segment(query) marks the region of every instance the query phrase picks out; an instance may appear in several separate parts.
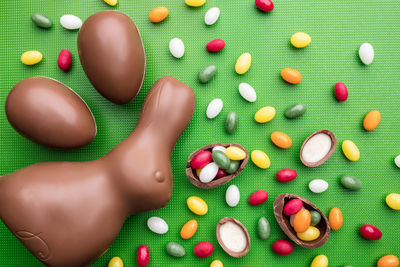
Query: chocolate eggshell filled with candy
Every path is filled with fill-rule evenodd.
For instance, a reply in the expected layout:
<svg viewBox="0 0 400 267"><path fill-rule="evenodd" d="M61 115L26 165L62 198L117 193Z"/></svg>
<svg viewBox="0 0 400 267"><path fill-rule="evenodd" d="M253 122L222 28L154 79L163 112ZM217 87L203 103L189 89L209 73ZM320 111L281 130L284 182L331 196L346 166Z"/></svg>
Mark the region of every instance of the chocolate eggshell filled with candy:
<svg viewBox="0 0 400 267"><path fill-rule="evenodd" d="M0 177L0 218L10 230L27 248L34 255L47 266L57 267L86 266L102 255L116 238L126 218L132 214L161 208L169 202L172 194L172 175L170 159L175 144L191 120L195 106L195 96L193 90L185 84L170 76L165 76L157 81L150 90L144 102L138 123L130 135L102 158L87 162L52 162L38 163Z"/></svg>

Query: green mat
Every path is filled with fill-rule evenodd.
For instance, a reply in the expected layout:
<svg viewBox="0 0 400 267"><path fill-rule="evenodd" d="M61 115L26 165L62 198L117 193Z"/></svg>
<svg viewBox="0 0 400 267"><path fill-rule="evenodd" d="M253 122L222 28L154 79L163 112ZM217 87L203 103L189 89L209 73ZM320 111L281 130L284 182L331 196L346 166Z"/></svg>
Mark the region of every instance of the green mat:
<svg viewBox="0 0 400 267"><path fill-rule="evenodd" d="M1 4L0 73L0 174L5 174L36 162L69 160L84 161L95 159L105 154L132 131L138 118L142 103L151 85L161 76L173 75L193 88L196 94L197 104L193 120L177 144L172 157L174 180L174 191L171 202L163 209L129 217L112 247L92 266L105 266L113 256L121 256L126 266L135 266L136 250L140 244L149 245L151 255L150 266L209 266L212 260L219 259L227 266L308 266L317 254L328 255L330 266L375 266L378 259L385 254L394 254L400 257L400 212L389 209L384 200L386 195L393 192L400 193L400 170L393 164L393 158L400 153L400 5L398 0L348 0L326 1L311 0L293 1L276 0L274 12L267 14L257 11L253 0L223 1L210 0L201 8L188 8L182 0L167 1L153 0L123 0L113 9L100 0L35 0L6 0ZM143 88L138 96L131 104L123 106L112 104L97 93L86 77L79 63L76 44L77 32L63 29L58 21L63 14L75 14L83 20L95 12L110 9L122 10L135 21L142 35L147 57L147 70ZM5 99L12 86L22 79L36 75L50 76L70 86L88 103L97 121L98 134L93 143L80 150L60 151L43 147L25 139L15 132L8 122L4 113ZM323 247L312 250L295 246L294 252L288 256L277 256L270 247L275 240L286 238L274 219L272 207L274 198L281 193L292 193L301 195L313 202L327 215L331 207L340 207L345 220L342 229L332 233L330 239ZM228 184L212 190L201 190L191 185L185 174L185 163L190 153L198 148L214 142L240 143L250 151L257 149L265 151L271 159L271 167L266 170L259 169L250 162L241 174ZM217 222L224 216L233 216L245 225L250 233L251 247L249 254L243 258L235 259L226 254L217 243L215 232ZM304 139L311 133L320 129L331 129L338 138L338 148L329 161L317 168L307 168L299 161L299 149ZM0 228L0 266L42 266L1 223ZM187 209L186 198L192 195L201 196L209 204L209 212L204 216L196 216ZM381 110L382 122L374 132L365 132L362 127L362 119L367 112L374 109ZM154 215L163 217L169 225L168 233L161 236L150 232L146 225L147 218ZM360 192L348 192L339 185L339 178L345 174L355 175L362 180L364 187ZM383 231L383 238L378 241L366 241L359 234L359 226L367 223L375 225ZM339 146L346 139L354 141L362 154L358 162L347 161ZM235 61L242 52L251 52L253 59L249 73L240 76L234 72ZM358 57L358 47L365 42L369 42L375 47L375 61L369 66L362 65ZM71 71L65 73L58 69L56 62L59 51L66 47L73 53L73 65ZM265 124L257 124L253 118L255 111L264 106L275 106L277 113L275 119ZM271 142L269 136L274 131L286 132L293 140L293 146L286 150L276 148ZM214 244L215 249L211 258L197 259L193 253L193 246L204 239ZM308 32L312 38L311 46L296 50L289 43L290 36L297 31ZM303 76L303 81L295 86L285 83L280 77L280 69L289 67L299 70ZM217 97L224 100L224 109L215 120L208 120L204 114L209 101ZM236 208L229 208L225 202L225 191L229 184L238 185L242 200ZM147 19L151 8L166 5L170 11L169 17L161 24L153 24ZM262 241L256 235L256 224L260 216L266 216L271 223L272 233L268 240ZM40 50L45 57L37 66L24 66L20 61L21 54L28 50ZM184 222L194 218L199 222L198 231L191 240L182 240L178 234ZM290 121L284 117L284 109L296 103L304 103L308 109L304 117ZM174 36L184 40L186 50L183 58L175 59L169 54L168 43ZM197 81L197 74L205 65L214 64L218 67L216 77L204 86ZM165 244L170 241L180 242L187 251L185 258L174 259L165 253ZM258 98L255 103L247 103L238 93L238 85L245 81L255 88ZM298 170L298 179L283 185L275 180L275 173L284 167ZM31 21L30 15L35 12L43 13L53 20L53 27L49 30L38 29ZM223 125L228 111L237 111L240 125L233 135L226 134ZM247 200L251 193L260 189L268 190L269 199L266 203L255 207L249 205ZM349 100L344 103L337 102L333 94L333 87L336 82L344 82L349 90ZM313 194L307 188L309 180L320 178L329 182L329 189L321 194ZM223 38L226 42L225 50L216 54L207 53L204 45L213 38ZM204 12L217 5L221 10L220 20L214 26L205 26Z"/></svg>

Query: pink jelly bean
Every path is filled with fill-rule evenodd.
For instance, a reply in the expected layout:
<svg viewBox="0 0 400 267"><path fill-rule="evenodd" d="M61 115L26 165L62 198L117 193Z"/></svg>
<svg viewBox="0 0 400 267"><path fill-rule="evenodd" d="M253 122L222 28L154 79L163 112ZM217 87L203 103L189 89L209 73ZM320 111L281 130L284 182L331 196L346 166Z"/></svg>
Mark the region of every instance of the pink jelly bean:
<svg viewBox="0 0 400 267"><path fill-rule="evenodd" d="M212 52L214 53L222 50L225 46L225 44L224 40L220 39L214 39L207 43L206 47L207 51Z"/></svg>
<svg viewBox="0 0 400 267"><path fill-rule="evenodd" d="M138 266L143 267L147 266L149 263L150 259L149 248L145 245L140 245L137 250L137 262Z"/></svg>
<svg viewBox="0 0 400 267"><path fill-rule="evenodd" d="M221 178L226 176L227 174L225 170L223 169L219 169L217 173L216 178Z"/></svg>
<svg viewBox="0 0 400 267"><path fill-rule="evenodd" d="M204 258L208 257L213 253L214 247L212 244L206 241L202 241L195 245L194 250L193 250L195 255L199 258Z"/></svg>
<svg viewBox="0 0 400 267"><path fill-rule="evenodd" d="M287 216L290 216L296 214L300 211L303 206L303 202L299 199L292 199L286 203L283 209L283 213Z"/></svg>
<svg viewBox="0 0 400 267"><path fill-rule="evenodd" d="M72 58L70 51L67 49L62 49L60 53L59 54L57 62L58 66L61 70L65 71L69 70L70 66L71 66Z"/></svg>
<svg viewBox="0 0 400 267"><path fill-rule="evenodd" d="M191 162L191 167L194 169L200 169L204 167L209 163L212 161L212 154L210 151L206 150L199 152L198 154L194 156Z"/></svg>
<svg viewBox="0 0 400 267"><path fill-rule="evenodd" d="M337 82L334 88L334 92L337 99L337 100L342 101L342 102L347 100L348 96L348 91L346 85L343 83L339 82L338 84Z"/></svg>
<svg viewBox="0 0 400 267"><path fill-rule="evenodd" d="M259 205L267 201L268 197L268 193L266 191L262 190L257 190L259 191L254 192L250 197L248 201L250 205Z"/></svg>
<svg viewBox="0 0 400 267"><path fill-rule="evenodd" d="M360 234L365 238L371 240L377 240L381 239L382 235L382 232L375 226L370 224L366 224L360 227Z"/></svg>
<svg viewBox="0 0 400 267"><path fill-rule="evenodd" d="M255 0L255 3L258 9L265 12L269 12L273 10L274 9L274 5L272 1L270 0Z"/></svg>
<svg viewBox="0 0 400 267"><path fill-rule="evenodd" d="M297 176L297 172L295 170L286 168L281 170L276 173L276 179L280 182L288 182L294 180Z"/></svg>
<svg viewBox="0 0 400 267"><path fill-rule="evenodd" d="M274 252L280 255L287 255L291 254L293 250L293 246L289 241L285 240L278 240L273 243L272 248Z"/></svg>

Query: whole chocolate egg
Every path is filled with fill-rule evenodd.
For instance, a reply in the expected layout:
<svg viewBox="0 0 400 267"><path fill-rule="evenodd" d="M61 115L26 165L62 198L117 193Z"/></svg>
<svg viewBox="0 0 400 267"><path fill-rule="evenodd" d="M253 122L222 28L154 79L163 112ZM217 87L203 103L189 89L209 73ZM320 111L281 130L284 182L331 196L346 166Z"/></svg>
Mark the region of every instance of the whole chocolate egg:
<svg viewBox="0 0 400 267"><path fill-rule="evenodd" d="M134 22L126 14L116 11L102 11L92 15L85 21L78 34L78 51L80 60L85 73L96 90L106 98L111 101L118 104L126 104L133 100L139 92L141 88L145 74L146 60L143 44L140 34Z"/></svg>
<svg viewBox="0 0 400 267"><path fill-rule="evenodd" d="M15 130L25 137L39 144L55 148L65 149L82 147L92 142L96 135L97 129L95 120L87 104L71 89L62 83L52 79L38 76L25 79L16 84L10 92L6 100L5 109L7 118Z"/></svg>

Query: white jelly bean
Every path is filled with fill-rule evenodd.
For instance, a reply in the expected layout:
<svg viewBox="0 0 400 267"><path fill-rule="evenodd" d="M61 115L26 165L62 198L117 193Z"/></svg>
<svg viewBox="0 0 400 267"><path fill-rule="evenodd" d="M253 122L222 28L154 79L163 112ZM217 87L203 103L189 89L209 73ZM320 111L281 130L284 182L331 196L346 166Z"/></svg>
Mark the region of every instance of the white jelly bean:
<svg viewBox="0 0 400 267"><path fill-rule="evenodd" d="M215 146L212 150L212 152L216 150L217 150L221 151L225 153L226 149L225 147L221 146Z"/></svg>
<svg viewBox="0 0 400 267"><path fill-rule="evenodd" d="M201 170L199 177L200 181L203 183L208 183L212 181L216 176L218 172L219 167L218 166L215 162L212 162L208 164Z"/></svg>
<svg viewBox="0 0 400 267"><path fill-rule="evenodd" d="M60 23L65 29L72 30L80 29L82 25L82 20L78 17L73 15L67 14L69 15L63 15L60 19Z"/></svg>
<svg viewBox="0 0 400 267"><path fill-rule="evenodd" d="M400 155L398 155L394 160L395 163L398 168L400 168Z"/></svg>
<svg viewBox="0 0 400 267"><path fill-rule="evenodd" d="M213 7L206 12L204 20L206 25L212 25L218 20L220 13L220 9L216 7Z"/></svg>
<svg viewBox="0 0 400 267"><path fill-rule="evenodd" d="M367 43L364 43L360 46L359 51L359 56L362 62L366 65L367 65L371 64L374 58L374 50L371 44Z"/></svg>
<svg viewBox="0 0 400 267"><path fill-rule="evenodd" d="M324 181L326 180L318 179L313 179L309 184L309 189L314 193L321 193L327 190L328 188L328 182Z"/></svg>
<svg viewBox="0 0 400 267"><path fill-rule="evenodd" d="M176 58L181 58L184 54L184 50L185 50L183 41L181 39L177 38L174 38L170 40L169 45L169 49L172 55Z"/></svg>
<svg viewBox="0 0 400 267"><path fill-rule="evenodd" d="M216 117L221 111L223 107L223 102L221 99L217 98L213 100L209 103L209 104L207 108L206 114L209 119L212 119Z"/></svg>
<svg viewBox="0 0 400 267"><path fill-rule="evenodd" d="M292 215L290 217L290 224L293 228L293 222L296 215L296 214ZM305 209L302 205L301 211L302 210Z"/></svg>
<svg viewBox="0 0 400 267"><path fill-rule="evenodd" d="M147 221L147 225L150 230L155 233L159 234L163 234L167 233L168 229L168 225L163 219L159 217L153 216L154 217L150 217Z"/></svg>
<svg viewBox="0 0 400 267"><path fill-rule="evenodd" d="M254 88L247 83L240 83L239 86L239 92L242 97L246 100L250 102L252 102L256 101L257 95L256 97L256 93L254 89Z"/></svg>
<svg viewBox="0 0 400 267"><path fill-rule="evenodd" d="M235 185L231 185L227 188L226 193L226 200L227 204L231 207L234 207L238 205L240 198L240 193L238 187Z"/></svg>

